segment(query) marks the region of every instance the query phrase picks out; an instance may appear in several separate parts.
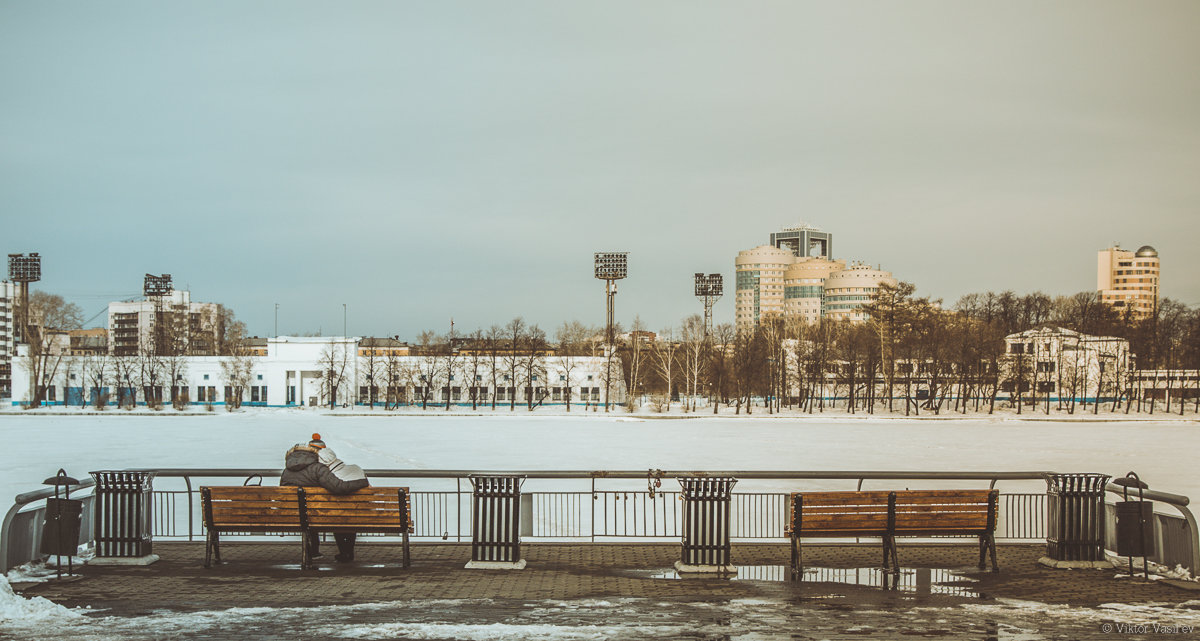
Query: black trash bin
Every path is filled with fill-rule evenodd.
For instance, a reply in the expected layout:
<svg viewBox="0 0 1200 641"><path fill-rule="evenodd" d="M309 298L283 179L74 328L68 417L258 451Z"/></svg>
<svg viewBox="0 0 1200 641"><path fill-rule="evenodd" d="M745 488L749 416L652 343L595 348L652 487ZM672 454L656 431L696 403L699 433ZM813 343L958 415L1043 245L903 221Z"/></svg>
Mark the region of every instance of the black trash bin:
<svg viewBox="0 0 1200 641"><path fill-rule="evenodd" d="M487 476L477 475L469 477L473 487L472 500L472 556L467 568L485 568L508 567L515 569L523 567L520 550L521 488L524 476Z"/></svg>
<svg viewBox="0 0 1200 641"><path fill-rule="evenodd" d="M683 511L681 560L676 567L681 571L732 571L731 558L731 506L732 488L738 481L733 478L720 478L686 477L677 479L682 486Z"/></svg>
<svg viewBox="0 0 1200 641"><path fill-rule="evenodd" d="M1116 479L1112 482L1123 487L1123 500L1115 503L1117 555L1129 557L1129 573L1133 576L1133 557L1142 557L1144 574L1148 577L1148 557L1154 554L1156 549L1153 533L1153 502L1144 500L1143 491L1149 487L1132 471L1125 477ZM1138 489L1138 500L1130 500L1129 491L1130 487Z"/></svg>
<svg viewBox="0 0 1200 641"><path fill-rule="evenodd" d="M95 506L96 554L97 558L139 558L152 556L152 481L155 473L146 471L96 471L91 473L95 480L94 502Z"/></svg>
<svg viewBox="0 0 1200 641"><path fill-rule="evenodd" d="M82 501L70 499L71 486L79 485L79 481L67 475L61 468L56 476L46 479L43 484L55 486L55 497L46 500L40 548L40 553L57 557L57 576L61 579L61 556L68 556L68 575L73 574L72 557L77 553L82 522ZM65 488L65 498L58 498L59 488Z"/></svg>
<svg viewBox="0 0 1200 641"><path fill-rule="evenodd" d="M1055 474L1047 476L1048 514L1047 555L1055 561L1103 561L1105 532L1104 489L1110 477L1103 474L1083 473L1079 474Z"/></svg>

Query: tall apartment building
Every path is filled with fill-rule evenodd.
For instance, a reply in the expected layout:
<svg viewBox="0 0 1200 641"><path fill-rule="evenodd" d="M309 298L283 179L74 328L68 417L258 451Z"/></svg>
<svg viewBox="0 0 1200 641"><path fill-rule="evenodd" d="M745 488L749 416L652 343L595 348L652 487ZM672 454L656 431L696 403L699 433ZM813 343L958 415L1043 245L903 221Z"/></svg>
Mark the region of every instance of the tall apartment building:
<svg viewBox="0 0 1200 641"><path fill-rule="evenodd" d="M872 299L882 283L897 284L890 272L874 269L862 263L855 263L847 267L846 261L832 258L832 234L806 225L800 225L772 233L770 239L771 243L740 252L735 260L736 276L735 305L736 325L739 330L755 327L767 316L778 315L814 323L823 318L861 322L867 317L859 309Z"/></svg>
<svg viewBox="0 0 1200 641"><path fill-rule="evenodd" d="M164 354L176 352L197 355L216 354L216 340L221 331L220 305L215 303L195 303L190 300L190 291L171 290L167 295L136 301L110 303L108 311L108 341L110 353L116 356L127 356L148 353Z"/></svg>
<svg viewBox="0 0 1200 641"><path fill-rule="evenodd" d="M0 397L8 397L11 393L11 383L12 359L15 354L15 348L14 337L16 332L14 311L16 300L15 284L3 279L0 283Z"/></svg>
<svg viewBox="0 0 1200 641"><path fill-rule="evenodd" d="M872 268L868 265L861 263L855 263L845 269L832 274L825 280L823 290L823 317L833 320L847 320L853 322L861 322L867 320L867 315L860 309L875 298L881 285L885 283L895 286L897 282L890 272Z"/></svg>
<svg viewBox="0 0 1200 641"><path fill-rule="evenodd" d="M796 260L791 251L770 245L763 245L739 253L735 261L736 275L735 302L736 326L740 329L756 326L766 316L784 314L785 287L784 282L785 272Z"/></svg>
<svg viewBox="0 0 1200 641"><path fill-rule="evenodd" d="M1129 309L1135 317L1145 317L1153 313L1158 306L1160 269L1158 252L1151 246L1141 246L1136 252L1124 250L1117 246L1098 251L1097 289L1101 300L1122 312Z"/></svg>
<svg viewBox="0 0 1200 641"><path fill-rule="evenodd" d="M825 284L830 276L846 269L845 260L834 260L817 257L797 257L795 261L785 272L785 290L784 311L785 315L800 318L809 323L816 323L822 316Z"/></svg>

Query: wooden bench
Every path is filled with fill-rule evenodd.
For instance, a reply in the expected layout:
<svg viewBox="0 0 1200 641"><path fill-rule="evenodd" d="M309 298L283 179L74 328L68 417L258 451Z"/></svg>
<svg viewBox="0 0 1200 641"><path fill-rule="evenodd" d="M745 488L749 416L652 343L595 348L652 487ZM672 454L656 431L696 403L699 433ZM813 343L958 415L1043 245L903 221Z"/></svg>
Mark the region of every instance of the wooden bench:
<svg viewBox="0 0 1200 641"><path fill-rule="evenodd" d="M998 510L998 490L907 490L902 491L857 491L792 493L789 503L789 517L785 529L791 540L791 572L796 577L802 570L802 553L800 539L804 537L836 538L843 537L881 537L883 541L883 567L899 571L895 537L979 536L979 570L985 570L986 555L990 552L993 572L998 571L994 535Z"/></svg>
<svg viewBox="0 0 1200 641"><path fill-rule="evenodd" d="M335 495L320 487L293 487L232 486L232 487L201 487L203 517L206 530L206 549L204 567L210 567L213 560L220 564L220 533L257 534L301 533L302 568L312 568L304 535L310 533L339 532L397 534L403 537L403 567L410 567L409 534L413 531L408 487L368 487L347 495Z"/></svg>

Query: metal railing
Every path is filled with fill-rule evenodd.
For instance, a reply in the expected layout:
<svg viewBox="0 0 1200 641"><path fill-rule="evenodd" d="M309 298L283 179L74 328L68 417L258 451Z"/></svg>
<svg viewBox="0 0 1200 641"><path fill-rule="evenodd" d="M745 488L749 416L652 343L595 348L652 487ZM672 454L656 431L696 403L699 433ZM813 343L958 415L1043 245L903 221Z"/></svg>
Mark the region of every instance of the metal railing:
<svg viewBox="0 0 1200 641"><path fill-rule="evenodd" d="M730 520L733 542L783 541L788 492L817 489L861 489L865 486L898 485L878 482L919 481L927 487L960 487L967 483L982 485L1042 483L1051 472L808 471L737 470L733 471L654 471L653 478L644 471L579 471L375 470L366 470L375 485L399 484L402 478L412 488L411 501L416 541L471 541L471 486L467 478L477 474L525 476L528 480L522 499L521 539L530 542L678 541L681 535L682 502L678 490L648 489L647 481L657 477L668 483L679 477L732 477L741 482L733 495ZM280 469L171 468L148 470L155 473L152 526L154 538L166 540L203 540L199 493L200 485L233 485L257 474L273 485ZM1181 515L1156 514L1154 534L1158 543L1153 560L1171 567L1178 565L1195 570L1200 563L1196 521L1187 507L1188 497L1148 490L1145 498L1174 507ZM36 549L44 516L44 499L54 495L51 487L19 495L5 517L0 536L0 572L40 556ZM1001 492L996 538L1000 542L1044 542L1047 535L1047 503L1045 491ZM82 544L93 540L90 505L85 505ZM86 501L92 500L82 491L92 486L91 478L71 490ZM1105 547L1116 549L1111 534ZM1118 486L1108 485L1109 493L1121 491ZM1114 520L1111 503L1106 510Z"/></svg>

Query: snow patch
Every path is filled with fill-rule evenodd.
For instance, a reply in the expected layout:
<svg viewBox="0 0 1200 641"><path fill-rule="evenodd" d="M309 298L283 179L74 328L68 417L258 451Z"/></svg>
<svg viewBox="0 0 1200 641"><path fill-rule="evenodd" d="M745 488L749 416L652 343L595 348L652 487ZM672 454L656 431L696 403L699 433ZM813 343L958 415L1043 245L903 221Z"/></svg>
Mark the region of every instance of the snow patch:
<svg viewBox="0 0 1200 641"><path fill-rule="evenodd" d="M0 577L0 623L42 624L50 622L75 622L83 618L82 614L48 600L42 597L35 597L28 599L16 594L13 590L7 577Z"/></svg>

